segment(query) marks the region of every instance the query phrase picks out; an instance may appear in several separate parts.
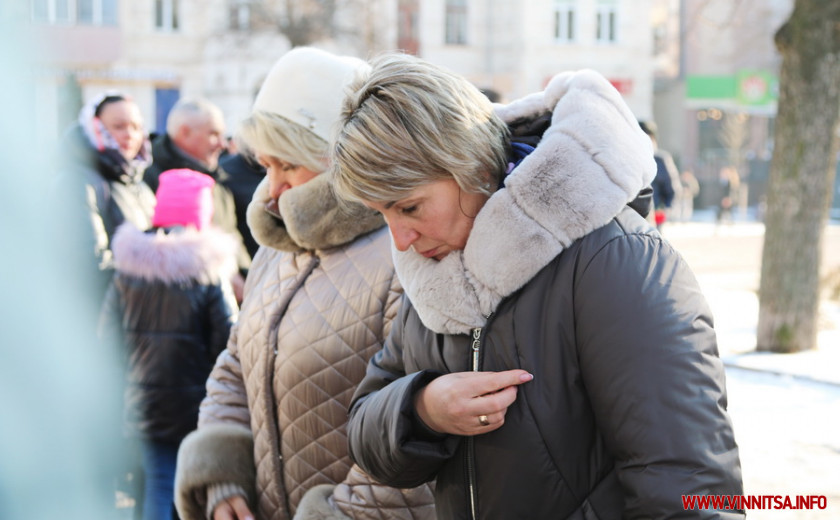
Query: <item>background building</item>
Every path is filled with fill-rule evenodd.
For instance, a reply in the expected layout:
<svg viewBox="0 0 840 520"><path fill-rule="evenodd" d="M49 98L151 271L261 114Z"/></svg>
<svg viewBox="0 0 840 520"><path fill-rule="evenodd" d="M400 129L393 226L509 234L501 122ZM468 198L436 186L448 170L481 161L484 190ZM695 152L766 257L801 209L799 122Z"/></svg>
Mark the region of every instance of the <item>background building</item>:
<svg viewBox="0 0 840 520"><path fill-rule="evenodd" d="M654 114L661 130L661 145L672 152L679 166L693 171L702 185L697 203L700 208L716 204L719 170L726 166L735 166L741 179L738 204L743 214L750 208L759 213L764 195L772 150L773 128L778 90L778 73L782 60L775 48L773 36L790 14L794 0L656 0L659 23L653 30L659 39L658 49L668 65L658 67L654 93Z"/></svg>
<svg viewBox="0 0 840 520"><path fill-rule="evenodd" d="M206 96L224 110L230 131L246 116L259 86L272 63L294 44L309 43L332 51L366 57L386 49L405 49L463 74L480 87L492 89L508 100L542 88L552 75L563 70L587 67L597 69L614 83L638 117L648 119L653 115L654 58L650 18L652 0L334 0L329 14L309 10L314 4L306 0L290 2L298 11L290 12L285 1L272 0L31 0L31 18L49 59L39 65L39 117L45 142L53 140L74 117L83 100L103 90L116 89L132 95L141 106L150 131L162 131L168 110L180 96Z"/></svg>
<svg viewBox="0 0 840 520"><path fill-rule="evenodd" d="M150 131L162 131L168 111L180 96L205 96L223 108L229 134L246 117L259 87L272 64L293 46L306 44L365 58L385 50L403 49L461 73L481 88L491 90L507 101L538 90L558 71L585 68L597 69L615 85L638 118L657 122L661 147L671 152L680 168L694 171L702 186L695 205L700 208L715 205L718 173L723 166L734 165L742 179L741 213L760 212L771 156L780 58L772 37L793 9L793 0L404 0L31 0L29 16L45 57L37 65L36 110L41 146L50 146L74 118L84 100L109 88L126 92L138 101ZM840 214L840 196L835 196L835 213Z"/></svg>

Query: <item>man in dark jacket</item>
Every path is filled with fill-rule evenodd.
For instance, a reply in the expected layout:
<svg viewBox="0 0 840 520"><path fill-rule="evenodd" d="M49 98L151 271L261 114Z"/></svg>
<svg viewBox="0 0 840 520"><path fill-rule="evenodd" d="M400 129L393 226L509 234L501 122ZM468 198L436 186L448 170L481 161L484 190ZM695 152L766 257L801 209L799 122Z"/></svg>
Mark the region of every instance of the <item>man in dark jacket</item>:
<svg viewBox="0 0 840 520"><path fill-rule="evenodd" d="M156 137L152 144L153 163L146 169L144 180L153 190L157 189L159 174L166 170L186 168L209 175L216 181L213 190L214 213L213 224L230 234L238 237L240 244L237 259L240 274L232 281L237 298L241 302L244 279L250 266L250 258L239 230L233 195L224 184L228 174L219 167L219 158L225 144L223 115L217 106L204 99L182 99L175 104L168 116L166 132Z"/></svg>
<svg viewBox="0 0 840 520"><path fill-rule="evenodd" d="M238 226L248 252L252 259L260 246L254 238L248 225L246 217L247 209L258 185L265 177L266 173L264 168L258 164L256 160L245 153L237 152L223 157L220 161L220 165L227 175L222 181L232 194L234 199Z"/></svg>

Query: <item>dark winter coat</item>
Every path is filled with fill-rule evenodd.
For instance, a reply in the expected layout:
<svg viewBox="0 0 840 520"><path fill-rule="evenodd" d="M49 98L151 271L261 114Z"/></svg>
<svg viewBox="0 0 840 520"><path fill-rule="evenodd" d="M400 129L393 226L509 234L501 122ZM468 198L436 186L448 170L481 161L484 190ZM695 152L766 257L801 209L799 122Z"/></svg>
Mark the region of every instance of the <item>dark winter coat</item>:
<svg viewBox="0 0 840 520"><path fill-rule="evenodd" d="M103 308L102 325L105 337L122 339L111 343L123 345L128 375L125 396L126 421L128 433L144 438L177 443L196 427L199 405L205 394L205 383L217 357L226 345L230 329L237 315L236 303L229 280L235 269L236 239L212 227L199 232L191 228L160 229L143 232L130 225L119 227L113 241L116 272Z"/></svg>
<svg viewBox="0 0 840 520"><path fill-rule="evenodd" d="M233 195L236 210L237 224L247 250L252 259L260 246L254 238L247 223L247 209L260 182L264 179L266 174L265 169L253 160L239 153L223 157L220 161L220 168L227 173L227 177L223 179L223 183Z"/></svg>
<svg viewBox="0 0 840 520"><path fill-rule="evenodd" d="M237 265L241 274L245 275L250 267L251 260L238 227L237 215L233 195L225 185L227 178L227 173L221 168L210 170L200 163L181 152L166 133L156 136L152 143L152 150L153 162L146 170L144 176L145 182L156 192L160 174L167 170L186 168L211 176L216 182L213 188L213 205L214 209L212 221L214 225L223 231L237 238L239 242L237 250Z"/></svg>
<svg viewBox="0 0 840 520"><path fill-rule="evenodd" d="M50 204L58 205L65 214L55 224L55 240L59 253L66 262L70 272L92 285L95 305L100 305L112 275L111 240L118 226L125 222L129 222L141 230L150 227L155 203L154 193L143 181L143 172L119 159L117 151L99 152L90 144L79 126L73 126L62 140L62 163L55 183L51 188L48 199Z"/></svg>
<svg viewBox="0 0 840 520"><path fill-rule="evenodd" d="M742 494L738 452L727 411L723 366L718 357L711 312L692 273L678 253L632 209L624 207L653 176L651 144L617 94L601 77L585 72L557 76L542 95L532 96L496 110L508 124L553 112L552 123L537 147L507 178L478 214L465 249L436 262L411 251L395 252L395 265L407 295L384 349L373 358L352 403L348 434L352 458L375 478L395 486L413 486L436 478L436 506L439 519L565 519L665 518L683 514L681 495ZM412 406L417 391L443 373L526 369L535 379L520 386L501 429L471 437L437 434L424 426ZM740 512L696 511L691 517L741 517Z"/></svg>
<svg viewBox="0 0 840 520"><path fill-rule="evenodd" d="M658 209L671 207L675 198L679 195L681 188L678 171L670 154L662 149L656 151L654 157L656 164L656 175L651 185L653 189L653 201L654 207Z"/></svg>

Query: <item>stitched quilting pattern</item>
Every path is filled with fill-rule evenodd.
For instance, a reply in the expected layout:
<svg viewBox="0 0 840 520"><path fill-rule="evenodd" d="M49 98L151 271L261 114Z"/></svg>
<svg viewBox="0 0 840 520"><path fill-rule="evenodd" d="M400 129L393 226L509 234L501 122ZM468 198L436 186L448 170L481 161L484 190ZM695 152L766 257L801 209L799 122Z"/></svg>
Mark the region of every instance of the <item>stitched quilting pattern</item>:
<svg viewBox="0 0 840 520"><path fill-rule="evenodd" d="M249 275L245 302L241 310L236 335L229 345L230 374L241 372L250 410L250 424L254 437L254 454L257 472L258 514L262 519L287 520L278 470L283 469L282 484L288 494L292 514L305 491L315 485L341 482L353 466L348 456L346 434L347 408L356 386L364 375L368 359L381 347L385 326L384 313L397 283L390 262L390 241L386 228L354 241L351 246L318 253L319 264L296 290L300 280L313 258L309 253L293 255L261 248ZM219 419L232 416L219 397L208 412ZM271 410L264 388L269 382L266 369L268 362L272 364L271 378L273 406ZM269 330L287 301L288 306L275 330ZM274 435L276 424L281 432L279 445ZM276 460L277 449L282 455L282 467ZM222 381L211 381L209 385L228 384ZM276 357L269 345L276 342Z"/></svg>

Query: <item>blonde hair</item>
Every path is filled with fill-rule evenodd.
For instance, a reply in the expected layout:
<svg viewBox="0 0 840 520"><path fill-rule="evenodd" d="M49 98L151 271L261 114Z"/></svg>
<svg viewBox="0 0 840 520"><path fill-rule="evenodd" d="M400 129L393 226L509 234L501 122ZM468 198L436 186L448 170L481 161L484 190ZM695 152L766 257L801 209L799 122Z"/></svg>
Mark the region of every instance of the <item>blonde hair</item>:
<svg viewBox="0 0 840 520"><path fill-rule="evenodd" d="M328 143L302 126L274 113L257 110L241 123L236 137L237 143L253 155L268 155L295 165L302 166L313 172L320 173L327 169L328 159Z"/></svg>
<svg viewBox="0 0 840 520"><path fill-rule="evenodd" d="M509 134L506 125L494 114L492 104L474 85L456 74L410 55L391 53L372 59L370 72L353 82L345 99L331 155L335 190L341 198L358 201L387 202L398 200L417 187L440 179L454 179L464 191L489 194L494 191L506 168Z"/></svg>

